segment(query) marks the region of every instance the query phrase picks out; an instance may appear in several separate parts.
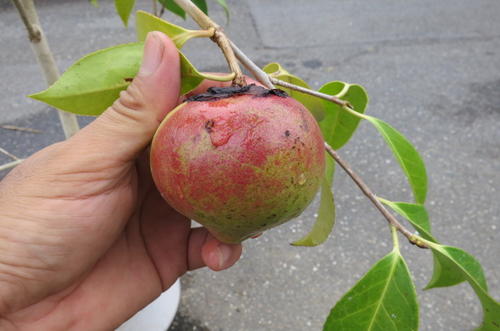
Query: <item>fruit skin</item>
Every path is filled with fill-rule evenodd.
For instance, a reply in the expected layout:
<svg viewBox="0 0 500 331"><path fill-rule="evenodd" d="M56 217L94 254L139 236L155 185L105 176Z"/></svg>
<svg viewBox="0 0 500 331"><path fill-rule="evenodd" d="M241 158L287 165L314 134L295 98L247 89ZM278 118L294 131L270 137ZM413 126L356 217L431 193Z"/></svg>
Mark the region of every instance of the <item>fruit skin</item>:
<svg viewBox="0 0 500 331"><path fill-rule="evenodd" d="M202 224L220 241L228 243L238 243L265 230L283 223L300 214L311 202L317 191L324 172L325 162L323 139L316 121L307 109L293 98L274 95L261 96L249 95L240 95L209 101L190 101L179 106L164 119L154 137L151 148L151 168L154 182L165 200L180 213Z"/></svg>

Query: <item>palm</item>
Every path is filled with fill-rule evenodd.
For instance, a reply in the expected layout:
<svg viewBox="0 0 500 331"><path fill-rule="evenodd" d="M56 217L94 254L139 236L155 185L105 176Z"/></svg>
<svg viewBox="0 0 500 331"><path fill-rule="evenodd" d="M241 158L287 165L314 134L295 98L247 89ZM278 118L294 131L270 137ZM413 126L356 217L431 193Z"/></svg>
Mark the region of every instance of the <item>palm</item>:
<svg viewBox="0 0 500 331"><path fill-rule="evenodd" d="M32 322L40 323L40 317L49 322L63 318L70 318L71 314L82 314L78 307L93 309L98 304L133 313L152 300L168 287L187 270L203 266L201 259L189 258L190 236L200 237L194 243L201 246L207 234L204 230L191 231L189 221L166 204L156 190L148 174L146 162L142 161L136 166L131 164L99 170L99 182L86 180L89 187L99 187L101 191L87 192L82 197L82 187L74 184L75 179L66 177L64 182L51 182L52 186L59 185L66 196L57 198L73 202L64 205L67 210L59 210L60 215L70 215L81 222L78 226L67 228L67 220L52 218L46 226L55 231L62 228L69 232L57 243L61 248L71 246L70 251L56 258L51 256L51 251L37 252L51 259L44 259L45 266L26 266L38 272L31 277L39 280L29 289L33 297L41 299L37 302L27 302L20 305L26 307L6 317L17 326L29 326ZM76 178L83 173L95 173L91 168L70 171ZM129 316L118 315L114 318L118 324ZM48 289L46 283L48 279L52 280ZM55 198L46 195L42 200ZM82 222L87 225L82 233ZM50 159L57 159L56 155L50 155ZM190 247L197 250L202 247Z"/></svg>

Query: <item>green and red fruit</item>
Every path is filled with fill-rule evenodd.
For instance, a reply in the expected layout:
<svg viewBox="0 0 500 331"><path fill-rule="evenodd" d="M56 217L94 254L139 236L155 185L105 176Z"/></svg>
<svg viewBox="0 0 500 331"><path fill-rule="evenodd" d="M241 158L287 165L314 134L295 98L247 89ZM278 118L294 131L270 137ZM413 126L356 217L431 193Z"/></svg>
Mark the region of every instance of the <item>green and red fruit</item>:
<svg viewBox="0 0 500 331"><path fill-rule="evenodd" d="M238 243L265 230L283 223L299 215L311 202L317 191L324 172L325 162L323 139L317 123L308 110L300 103L278 90L269 90L253 85L242 88L211 88L207 93L194 96L167 115L155 135L151 149L151 168L155 184L165 200L180 213L202 224L218 239L227 243Z"/></svg>

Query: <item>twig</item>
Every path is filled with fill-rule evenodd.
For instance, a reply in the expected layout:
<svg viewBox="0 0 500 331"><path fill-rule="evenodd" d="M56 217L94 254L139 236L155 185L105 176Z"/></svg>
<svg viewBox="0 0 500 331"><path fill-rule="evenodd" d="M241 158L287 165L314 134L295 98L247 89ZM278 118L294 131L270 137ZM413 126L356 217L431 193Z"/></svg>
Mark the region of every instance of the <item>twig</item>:
<svg viewBox="0 0 500 331"><path fill-rule="evenodd" d="M45 77L47 84L50 85L54 83L59 77L59 72L52 53L50 49L47 41L41 28L35 6L32 0L13 0L24 24L28 32L32 48L34 52ZM71 136L76 133L79 129L77 118L74 114L67 113L59 110L58 113L66 138Z"/></svg>
<svg viewBox="0 0 500 331"><path fill-rule="evenodd" d="M259 82L269 88L274 88L273 84L285 87L318 97L333 102L338 105L343 109L356 115L357 114L349 103L336 97L288 83L274 78L267 74L252 61L233 43L223 34L224 38L232 48L234 54L238 59L254 76ZM329 144L325 142L325 149L346 172L362 191L382 214L390 224L407 237L410 242L422 248L428 248L428 245L421 240L419 236L412 234L408 229L398 222L396 218L384 207L364 182L332 148ZM204 29L212 27L219 31L220 27L188 0L173 0L180 6Z"/></svg>
<svg viewBox="0 0 500 331"><path fill-rule="evenodd" d="M20 127L12 125L0 125L0 129L1 128L9 130L20 131L32 133L42 133L42 131L40 130L29 128Z"/></svg>
<svg viewBox="0 0 500 331"><path fill-rule="evenodd" d="M342 107L347 107L352 109L352 106L346 101L331 95L326 94L316 91L299 86L271 77L269 77L273 84L277 85L291 89L320 98L330 101Z"/></svg>
<svg viewBox="0 0 500 331"><path fill-rule="evenodd" d="M233 50L236 57L257 80L269 89L273 89L274 87L268 75L262 70L252 61L230 40L230 44Z"/></svg>
<svg viewBox="0 0 500 331"><path fill-rule="evenodd" d="M15 160L20 160L20 158L19 158L13 154L7 151L1 147L0 148L0 152L6 155Z"/></svg>
<svg viewBox="0 0 500 331"><path fill-rule="evenodd" d="M0 166L0 171L3 171L11 168L16 166L22 162L24 160L20 159L1 165Z"/></svg>
<svg viewBox="0 0 500 331"><path fill-rule="evenodd" d="M20 0L12 0L17 9L26 28L27 29L30 41L35 43L40 42L41 38L41 34L40 30L33 25L30 21L26 12L23 5Z"/></svg>
<svg viewBox="0 0 500 331"><path fill-rule="evenodd" d="M211 39L216 43L222 51L228 64L230 71L236 73L232 83L241 86L246 85L246 81L227 37L220 26L213 21L195 5L190 0L174 0L178 5L194 19L199 26L206 30L213 27L215 30L214 35Z"/></svg>
<svg viewBox="0 0 500 331"><path fill-rule="evenodd" d="M429 248L426 244L420 240L418 236L415 235L400 223L382 204L377 198L375 194L371 190L364 182L352 169L347 162L342 159L337 153L329 144L325 142L325 146L326 150L351 178L357 185L361 190L382 214L390 224L394 227L400 232L407 237L410 242L415 245L422 248Z"/></svg>

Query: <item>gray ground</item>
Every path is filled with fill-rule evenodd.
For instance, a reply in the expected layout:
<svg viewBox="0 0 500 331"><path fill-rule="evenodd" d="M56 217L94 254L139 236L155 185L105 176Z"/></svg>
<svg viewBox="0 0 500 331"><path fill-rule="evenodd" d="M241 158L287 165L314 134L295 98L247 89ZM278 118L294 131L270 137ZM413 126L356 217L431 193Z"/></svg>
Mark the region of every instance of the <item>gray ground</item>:
<svg viewBox="0 0 500 331"><path fill-rule="evenodd" d="M389 122L405 134L423 154L430 177L430 191L427 205L433 222L433 231L442 242L462 247L477 257L484 267L492 295L500 299L500 202L500 2L493 0L411 0L400 2L387 0L369 1L314 0L236 1L229 1L232 13L228 34L259 65L278 60L290 71L302 77L316 87L332 79L360 83L366 87L371 97L368 112ZM294 248L288 243L303 235L312 225L316 202L297 220L267 233L259 239L246 242L243 259L230 270L218 273L205 270L192 272L183 277L183 296L179 315L171 330L318 330L333 304L363 275L372 264L390 250L390 235L381 217L340 169L336 178L337 223L333 234L326 244L316 248ZM46 145L61 139L62 135L53 110L23 96L44 88L44 83L17 15L6 0L0 2L0 65L1 89L0 124L11 124L41 129L43 134L30 134L0 129L0 146L21 157L26 157ZM103 0L100 8L96 9L83 1L38 1L41 19L61 70L89 51L134 39L133 29L125 30L113 11L112 2ZM341 153L379 195L395 200L409 200L410 196L403 175L376 131L367 123L362 123L356 135ZM470 330L481 321L481 309L470 287L463 284L452 288L418 292L421 308L421 330ZM196 41L187 48L187 54L200 69L207 71L225 70L222 58L208 41ZM430 278L432 263L430 252L417 249L404 243L403 251L420 290ZM224 22L223 13L211 2L214 19ZM139 7L147 8L149 1L141 1ZM10 160L0 155L0 164Z"/></svg>

